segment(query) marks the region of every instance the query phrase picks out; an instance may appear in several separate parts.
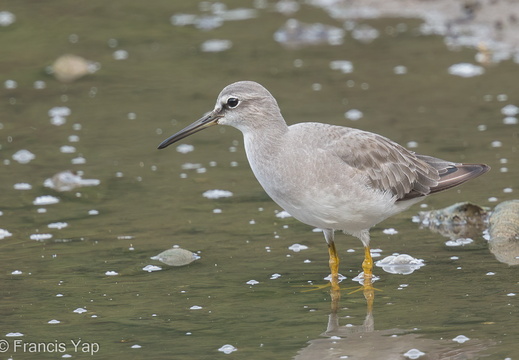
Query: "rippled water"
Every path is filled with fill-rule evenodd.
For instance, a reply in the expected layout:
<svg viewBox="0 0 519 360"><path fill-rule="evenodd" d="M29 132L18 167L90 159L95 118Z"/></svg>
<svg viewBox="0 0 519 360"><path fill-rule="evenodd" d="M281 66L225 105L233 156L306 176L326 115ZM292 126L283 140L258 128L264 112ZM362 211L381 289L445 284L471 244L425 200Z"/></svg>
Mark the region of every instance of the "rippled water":
<svg viewBox="0 0 519 360"><path fill-rule="evenodd" d="M233 128L215 127L184 140L181 149L155 150L160 141L213 108L218 93L225 85L238 80L255 80L266 86L277 98L287 122L318 121L356 127L380 133L416 151L455 161L488 163L493 171L461 187L425 200L428 209L441 208L464 200L491 207L502 201L516 198L518 129L505 105L519 105L516 63L508 62L486 67L482 75L466 78L448 74L452 64L475 63L473 50L448 51L440 37L419 35L419 21L392 19L365 20L354 38L347 29L340 45L334 29L332 43L287 48L274 40L275 32L285 27L289 16L279 13L270 2L226 2L229 9L257 7L254 19L221 21L210 14L224 9L189 1L141 3L135 2L25 4L12 1L2 6L16 16L16 22L0 29L1 60L0 177L2 192L0 231L2 297L0 301L0 336L10 347L5 354L14 359L32 358L89 357L99 344L96 358L209 359L291 359L387 358L391 353L411 358L422 352L431 358L518 358L517 344L517 268L497 261L482 236L466 246L445 246L448 239L421 228L410 220L421 209L420 204L372 229L372 244L382 258L399 252L424 261L425 265L408 275L389 274L376 267L375 300L370 314L362 293L343 291L339 304L332 303L327 289L310 291L303 285L326 283L328 255L321 234L287 216L264 193L250 171L243 150L241 134ZM101 65L97 72L69 84L61 84L44 71L60 54L74 53ZM344 288L354 286L363 255L360 241L337 234ZM98 179L100 184L61 192L43 185L46 179L68 169L87 179ZM176 244L202 257L185 267L170 267L150 258ZM291 16L306 24L320 23L340 29L345 27L321 10L304 5ZM197 15L193 24L172 25L172 14ZM64 350L56 345L30 352L30 343L65 344ZM212 50L223 44L223 51L203 52L202 44L209 40L227 40L209 43ZM374 30L380 35L367 42L357 37Z"/></svg>

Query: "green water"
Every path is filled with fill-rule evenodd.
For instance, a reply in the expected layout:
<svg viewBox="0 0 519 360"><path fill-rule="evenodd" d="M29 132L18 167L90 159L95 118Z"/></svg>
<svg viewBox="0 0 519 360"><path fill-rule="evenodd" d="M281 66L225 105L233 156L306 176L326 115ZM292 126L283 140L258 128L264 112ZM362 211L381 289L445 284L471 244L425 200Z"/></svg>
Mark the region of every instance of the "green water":
<svg viewBox="0 0 519 360"><path fill-rule="evenodd" d="M315 359L358 358L363 349L396 350L383 342L392 334L401 333L399 355L415 347L429 354L465 354L463 358L519 358L517 319L517 268L497 261L482 238L464 247L445 247L446 239L411 222L410 218L421 209L418 205L372 229L372 247L382 249L383 258L398 251L425 260L426 266L407 276L389 274L376 267L379 277L373 312L374 326L364 337L336 339L337 355L320 348L312 355L304 354L323 340L330 311L330 296L326 289L304 293L300 286L311 282L321 285L329 272L326 247L322 235L295 220L275 217L279 207L266 196L252 175L244 155L241 134L233 128L214 127L181 142L194 145L194 151L182 155L172 147L158 152L155 147L167 137L211 109L221 88L236 80L255 80L266 86L277 98L287 122L319 121L360 128L380 133L400 143L417 142L416 151L455 161L484 162L493 167L490 173L462 187L425 200L429 208L441 208L463 200L489 206L516 197L518 125L503 125L500 109L507 104L518 105L517 64L507 62L487 68L485 75L466 79L447 74L449 65L474 61L474 51L449 52L439 37L417 36L418 21L383 19L369 21L382 35L370 44L361 44L346 36L343 46L320 45L287 50L273 40L273 34L288 18L268 9L259 9L257 19L230 21L211 31L172 26L168 18L175 13L201 14L196 3L189 1L34 2L8 1L1 6L18 16L14 25L0 29L0 81L16 80L16 89L0 88L0 164L1 204L0 228L13 234L0 240L0 337L11 346L0 358L25 359L55 359L69 353L73 358L156 359ZM59 84L44 69L63 53L74 53L101 64L100 71L69 84ZM357 285L350 279L358 274L363 255L360 241L337 233L344 287ZM174 245L200 253L201 259L184 267L145 272L143 266L161 264L148 258ZM43 181L59 171L82 170L85 178L99 179L102 184L59 193L43 186ZM345 329L363 325L367 307L362 294L343 292L339 310L339 322ZM304 5L294 17L306 22L322 22L341 27L321 11ZM229 39L233 48L221 53L201 53L200 44L209 39ZM51 125L47 111L56 106L67 106L72 111L63 126ZM66 351L33 351L14 346L17 339L22 343L65 344ZM329 67L330 60L352 60L355 72L346 75ZM11 156L20 149L30 150L36 158L27 164L16 163ZM211 188L232 191L231 198L206 199L201 194ZM58 196L60 203L44 206L33 205L34 198L44 195ZM343 118L345 110L360 109L365 116L356 122ZM228 8L253 7L253 2L227 1ZM52 240L31 241L31 234L52 233ZM128 60L113 60L113 51L128 50ZM396 34L385 31L404 22L409 30ZM185 163L200 163L205 172L180 168ZM296 242L310 247L296 254L287 248ZM227 343L239 349L229 355L217 350ZM48 229L48 223L67 222L66 229ZM393 67L405 65L409 73L395 76ZM450 340L461 334L471 339L460 345ZM74 145L76 153L60 153L62 145ZM14 190L15 183L30 183L31 190ZM393 226L399 233L386 236L381 230ZM47 88L39 90L32 83L44 79ZM87 162L75 166L71 160L81 155ZM74 348L79 339L92 347ZM503 142L501 147L490 146L495 139ZM78 135L79 142L69 142L70 135ZM23 337L5 337L19 331ZM320 92L311 85L321 84Z"/></svg>

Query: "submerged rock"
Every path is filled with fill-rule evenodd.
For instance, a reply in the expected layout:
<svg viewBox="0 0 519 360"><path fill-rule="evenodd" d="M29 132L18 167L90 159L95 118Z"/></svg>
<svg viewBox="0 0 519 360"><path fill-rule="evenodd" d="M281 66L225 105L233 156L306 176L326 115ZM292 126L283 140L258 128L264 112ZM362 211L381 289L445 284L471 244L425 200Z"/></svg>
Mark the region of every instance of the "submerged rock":
<svg viewBox="0 0 519 360"><path fill-rule="evenodd" d="M100 180L96 179L82 179L81 175L71 171L67 170L68 171L63 171L56 174L51 178L46 179L44 182L44 186L61 192L64 191L70 191L79 187L86 186L96 186L100 184Z"/></svg>
<svg viewBox="0 0 519 360"><path fill-rule="evenodd" d="M489 220L489 248L498 261L511 265L519 265L519 200L512 200L503 202L496 206Z"/></svg>
<svg viewBox="0 0 519 360"><path fill-rule="evenodd" d="M59 57L51 66L52 72L58 81L65 82L65 83L72 82L86 75L91 74L95 72L99 69L99 64L85 59L81 57L76 55L67 54Z"/></svg>
<svg viewBox="0 0 519 360"><path fill-rule="evenodd" d="M167 265L174 266L182 266L187 265L196 260L200 258L198 255L188 250L183 249L179 248L174 248L163 251L159 254L150 258L153 260L157 260Z"/></svg>

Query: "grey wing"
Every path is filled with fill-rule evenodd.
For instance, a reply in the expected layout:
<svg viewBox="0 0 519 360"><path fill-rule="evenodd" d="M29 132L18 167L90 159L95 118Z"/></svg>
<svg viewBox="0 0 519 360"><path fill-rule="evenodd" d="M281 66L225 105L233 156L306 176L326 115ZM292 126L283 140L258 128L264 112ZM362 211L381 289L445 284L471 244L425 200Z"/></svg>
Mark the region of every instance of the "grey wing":
<svg viewBox="0 0 519 360"><path fill-rule="evenodd" d="M388 191L395 195L398 200L404 200L429 194L432 188L438 187L441 172L445 172L454 164L438 159L417 155L383 136L359 130L347 128L343 128L341 136L334 139L330 144L334 149L335 153L346 163L355 168L358 172L363 173L368 180L369 186L384 191Z"/></svg>

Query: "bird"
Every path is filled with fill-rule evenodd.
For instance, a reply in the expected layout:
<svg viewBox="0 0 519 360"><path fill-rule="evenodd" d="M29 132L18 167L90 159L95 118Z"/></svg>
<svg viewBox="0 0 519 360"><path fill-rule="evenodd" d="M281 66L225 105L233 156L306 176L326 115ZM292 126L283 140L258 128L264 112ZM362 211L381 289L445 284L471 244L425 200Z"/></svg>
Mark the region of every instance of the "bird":
<svg viewBox="0 0 519 360"><path fill-rule="evenodd" d="M162 149L184 138L214 125L229 125L243 132L245 152L252 171L267 194L282 208L299 221L322 230L328 247L331 276L330 282L333 289L339 289L339 258L334 238L335 231L340 231L360 239L364 247L363 278L371 281L373 274L373 262L370 250L370 228L422 200L427 196L460 185L489 171L490 167L485 164L457 163L415 153L381 135L353 128L316 122L305 122L287 125L275 98L265 87L254 81L239 81L226 86L219 94L214 109L193 123L164 140L157 148Z"/></svg>

